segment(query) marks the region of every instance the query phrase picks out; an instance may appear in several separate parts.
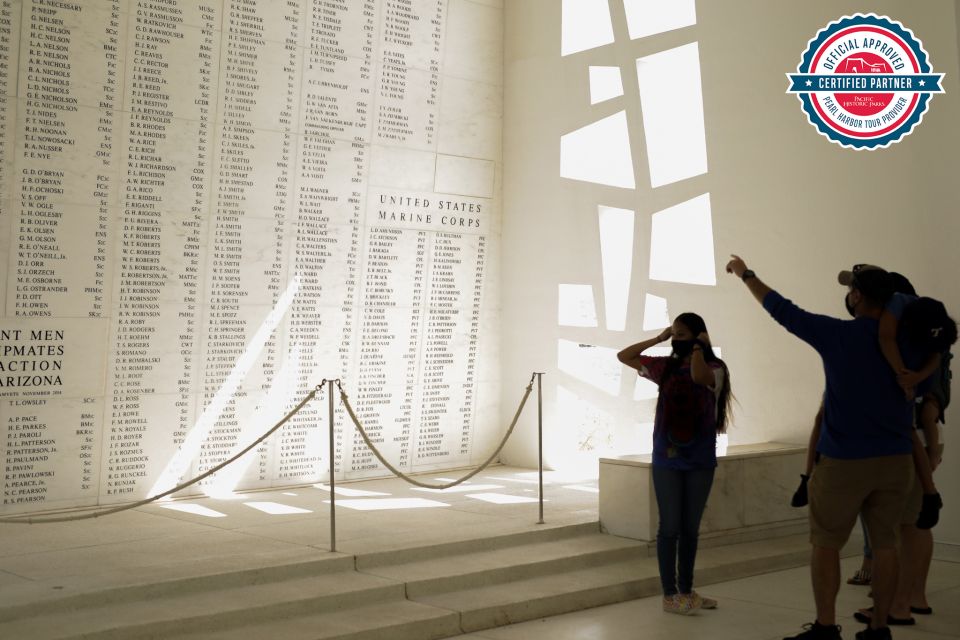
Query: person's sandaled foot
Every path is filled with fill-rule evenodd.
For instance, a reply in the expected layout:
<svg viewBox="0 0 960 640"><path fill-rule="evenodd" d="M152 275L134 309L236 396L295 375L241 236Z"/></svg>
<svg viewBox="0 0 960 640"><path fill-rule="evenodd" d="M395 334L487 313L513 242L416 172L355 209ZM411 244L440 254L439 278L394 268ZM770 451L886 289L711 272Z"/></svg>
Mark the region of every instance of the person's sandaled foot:
<svg viewBox="0 0 960 640"><path fill-rule="evenodd" d="M866 569L860 569L852 577L847 580L847 584L863 586L871 584L872 580L871 570Z"/></svg>
<svg viewBox="0 0 960 640"><path fill-rule="evenodd" d="M888 614L887 619L887 624L891 626L906 626L915 625L917 621L912 617L902 618L898 618ZM872 619L873 607L861 609L854 613L854 618L859 622L869 625Z"/></svg>

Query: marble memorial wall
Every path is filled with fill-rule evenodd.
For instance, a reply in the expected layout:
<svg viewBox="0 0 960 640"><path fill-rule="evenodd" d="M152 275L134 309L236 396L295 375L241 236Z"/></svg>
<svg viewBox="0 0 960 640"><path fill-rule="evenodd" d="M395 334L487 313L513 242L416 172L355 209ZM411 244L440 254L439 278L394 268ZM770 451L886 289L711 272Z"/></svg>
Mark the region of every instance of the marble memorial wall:
<svg viewBox="0 0 960 640"><path fill-rule="evenodd" d="M500 434L496 353L497 279L491 275L498 249L502 8L496 3L456 0L0 0L0 300L0 412L3 476L2 514L131 501L164 490L225 460L270 428L324 378L340 377L371 437L395 465L410 472L466 466L483 460ZM290 485L327 479L329 430L326 395L314 401L257 449L187 493ZM387 475L338 408L334 427L338 478Z"/></svg>

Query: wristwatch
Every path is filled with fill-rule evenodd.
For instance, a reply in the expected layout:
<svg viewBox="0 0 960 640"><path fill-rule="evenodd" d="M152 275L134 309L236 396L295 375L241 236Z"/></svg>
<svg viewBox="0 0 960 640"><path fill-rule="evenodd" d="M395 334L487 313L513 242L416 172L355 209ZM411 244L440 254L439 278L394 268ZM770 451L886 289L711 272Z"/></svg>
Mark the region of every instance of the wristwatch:
<svg viewBox="0 0 960 640"><path fill-rule="evenodd" d="M755 278L756 276L755 272L754 271L750 269L746 269L741 276L741 280L745 281L751 278Z"/></svg>

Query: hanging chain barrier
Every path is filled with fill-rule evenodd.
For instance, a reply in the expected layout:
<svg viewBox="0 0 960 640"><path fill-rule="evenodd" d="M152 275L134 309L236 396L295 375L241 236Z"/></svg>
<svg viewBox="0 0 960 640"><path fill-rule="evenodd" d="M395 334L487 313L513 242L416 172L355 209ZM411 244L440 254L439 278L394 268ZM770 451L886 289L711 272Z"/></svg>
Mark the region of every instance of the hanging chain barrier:
<svg viewBox="0 0 960 640"><path fill-rule="evenodd" d="M38 524L67 522L92 519L141 507L176 493L201 481L231 464L259 445L296 415L302 408L319 395L325 385L329 385L330 463L329 476L331 515L331 551L336 551L335 514L335 473L333 385L337 385L342 403L355 427L366 445L385 468L408 483L419 487L438 490L449 489L465 482L485 469L497 458L511 436L533 388L534 381L542 377L542 373L535 372L532 376L508 429L497 447L483 463L460 478L443 484L434 484L420 481L404 473L391 464L374 444L354 412L340 379L325 379L278 422L260 437L235 455L197 476L159 494L133 503L74 514L37 516L19 515L0 517L0 524ZM542 455L542 398L540 384L538 384L538 440L540 464L540 519L538 524L543 524Z"/></svg>
<svg viewBox="0 0 960 640"><path fill-rule="evenodd" d="M482 471L496 459L512 434L527 400L532 390L534 379L538 374L534 373L521 400L513 419L502 440L492 454L479 466L457 480L441 484L433 484L419 481L409 476L390 464L372 441L357 417L339 380L335 382L340 391L341 400L348 414L366 445L386 468L398 477L413 485L424 488L441 490L451 488L463 483Z"/></svg>
<svg viewBox="0 0 960 640"><path fill-rule="evenodd" d="M64 522L92 519L140 507L156 501L182 490L208 477L234 462L256 447L284 425L317 395L328 381L324 379L315 389L309 392L307 396L270 429L254 442L235 455L198 476L191 479L157 495L132 503L109 508L68 515L36 516L18 516L0 517L0 524L38 524Z"/></svg>

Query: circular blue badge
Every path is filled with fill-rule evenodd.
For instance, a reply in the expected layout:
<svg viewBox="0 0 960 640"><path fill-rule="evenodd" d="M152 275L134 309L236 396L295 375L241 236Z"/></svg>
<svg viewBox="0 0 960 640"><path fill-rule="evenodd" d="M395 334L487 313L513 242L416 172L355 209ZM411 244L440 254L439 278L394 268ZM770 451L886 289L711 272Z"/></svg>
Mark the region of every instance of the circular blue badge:
<svg viewBox="0 0 960 640"><path fill-rule="evenodd" d="M927 53L912 31L890 18L873 14L857 14L839 19L823 28L809 42L795 73L787 73L789 84L787 92L796 94L809 121L822 135L841 146L858 150L885 148L907 136L921 121L933 93L943 93L941 85L943 74L933 73Z"/></svg>

